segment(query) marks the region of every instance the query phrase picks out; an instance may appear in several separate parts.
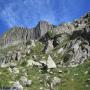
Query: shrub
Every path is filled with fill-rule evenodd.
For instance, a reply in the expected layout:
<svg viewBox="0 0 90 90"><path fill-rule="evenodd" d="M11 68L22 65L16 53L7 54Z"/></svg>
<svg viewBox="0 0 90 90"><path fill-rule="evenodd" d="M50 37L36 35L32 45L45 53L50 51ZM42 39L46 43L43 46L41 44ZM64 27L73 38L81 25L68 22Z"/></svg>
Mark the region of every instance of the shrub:
<svg viewBox="0 0 90 90"><path fill-rule="evenodd" d="M48 38L50 39L54 38L55 35L54 34L50 29L47 33Z"/></svg>

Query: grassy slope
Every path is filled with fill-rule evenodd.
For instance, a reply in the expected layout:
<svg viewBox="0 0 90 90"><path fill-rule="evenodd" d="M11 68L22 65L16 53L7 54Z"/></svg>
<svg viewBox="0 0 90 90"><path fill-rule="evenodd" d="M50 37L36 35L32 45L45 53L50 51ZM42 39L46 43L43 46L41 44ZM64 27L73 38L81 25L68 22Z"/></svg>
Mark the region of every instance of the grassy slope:
<svg viewBox="0 0 90 90"><path fill-rule="evenodd" d="M54 70L54 71L53 75L48 73L42 74L43 73L39 72L39 68L35 67L31 68L33 67L26 67L25 65L22 67L23 64L18 64L17 68L18 66L18 68L23 67L20 70L20 71L19 75L15 76L7 71L7 68L3 69L0 68L0 73L1 71L0 78L0 87L5 86L10 86L13 84L8 82L12 81L19 80L21 75L24 75L25 72L29 73L28 74L28 78L32 80L33 81L31 86L27 88L24 88L24 90L40 90L40 87L44 85L45 81L43 81L43 84L42 82L41 84L39 78L43 78L43 80L44 80L46 74L52 77L57 76L61 77L62 83L56 87L55 86L55 90L90 90L90 81L86 82L87 79L90 79L90 65L90 61L88 58L87 62L86 62L83 64L77 67L73 68L58 68L56 69L60 69L64 72L62 73L61 74L56 71L58 70ZM35 55L39 56L39 58L40 60L42 56L45 56L47 60L47 56L48 55L44 54L41 53L41 49L42 45L41 46L38 42L36 45L36 47L33 47L33 50L31 54L29 54L31 55L26 57L30 58L33 55L37 54ZM57 61L57 58L56 58L52 55L58 50L56 49L55 49L56 51L53 51L53 53L51 55L54 60ZM85 71L88 71L89 73L87 74L85 74ZM79 74L77 76L73 75L75 74ZM86 85L89 85L89 87L86 87ZM22 70L25 69L25 71Z"/></svg>

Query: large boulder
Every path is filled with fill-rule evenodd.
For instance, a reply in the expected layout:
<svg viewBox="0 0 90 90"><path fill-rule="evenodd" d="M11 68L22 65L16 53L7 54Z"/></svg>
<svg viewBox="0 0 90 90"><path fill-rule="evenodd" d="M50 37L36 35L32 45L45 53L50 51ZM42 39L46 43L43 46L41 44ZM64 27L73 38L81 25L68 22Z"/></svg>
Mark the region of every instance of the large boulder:
<svg viewBox="0 0 90 90"><path fill-rule="evenodd" d="M49 69L54 68L56 68L56 64L55 63L51 57L49 54L47 62L47 66Z"/></svg>

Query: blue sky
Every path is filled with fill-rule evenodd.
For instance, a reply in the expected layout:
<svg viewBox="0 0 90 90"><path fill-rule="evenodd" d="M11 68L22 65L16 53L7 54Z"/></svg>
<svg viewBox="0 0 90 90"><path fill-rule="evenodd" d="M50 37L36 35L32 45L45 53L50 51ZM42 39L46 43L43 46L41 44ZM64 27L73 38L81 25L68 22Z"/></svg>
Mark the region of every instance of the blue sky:
<svg viewBox="0 0 90 90"><path fill-rule="evenodd" d="M44 20L56 25L60 24L62 22L66 22L71 21L77 18L78 18L83 15L87 12L90 11L90 0L0 0L0 33L1 33L5 31L14 26L20 26L27 27L31 28L29 27L34 27L37 23L38 21L43 20Z"/></svg>

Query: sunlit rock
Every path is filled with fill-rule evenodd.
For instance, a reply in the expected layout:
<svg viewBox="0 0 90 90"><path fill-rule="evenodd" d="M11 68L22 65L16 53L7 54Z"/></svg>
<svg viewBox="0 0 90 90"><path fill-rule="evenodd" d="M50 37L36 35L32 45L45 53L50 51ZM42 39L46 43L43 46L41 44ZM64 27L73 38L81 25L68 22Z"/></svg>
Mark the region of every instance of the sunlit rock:
<svg viewBox="0 0 90 90"><path fill-rule="evenodd" d="M56 68L56 64L55 63L49 54L47 62L47 67L50 68Z"/></svg>

